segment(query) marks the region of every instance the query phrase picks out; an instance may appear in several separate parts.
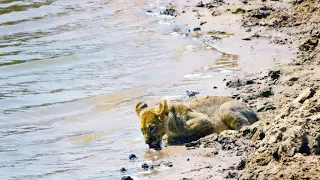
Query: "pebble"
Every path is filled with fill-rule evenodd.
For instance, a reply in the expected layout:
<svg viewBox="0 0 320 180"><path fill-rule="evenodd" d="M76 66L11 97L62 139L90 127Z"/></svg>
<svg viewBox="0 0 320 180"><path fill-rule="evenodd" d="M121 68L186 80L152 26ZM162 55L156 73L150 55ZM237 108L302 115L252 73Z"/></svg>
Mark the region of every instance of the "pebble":
<svg viewBox="0 0 320 180"><path fill-rule="evenodd" d="M137 159L137 156L134 154L130 154L129 159L129 160L133 160Z"/></svg>

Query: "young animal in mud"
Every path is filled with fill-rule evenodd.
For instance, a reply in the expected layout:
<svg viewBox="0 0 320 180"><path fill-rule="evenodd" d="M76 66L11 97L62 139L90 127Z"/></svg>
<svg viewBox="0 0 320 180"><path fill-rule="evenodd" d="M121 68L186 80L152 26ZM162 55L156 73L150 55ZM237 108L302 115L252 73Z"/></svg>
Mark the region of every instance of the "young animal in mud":
<svg viewBox="0 0 320 180"><path fill-rule="evenodd" d="M136 105L136 113L141 120L141 130L144 136L145 143L149 145L149 148L156 149L161 149L161 144L163 136L166 135L167 144L174 144L192 141L213 133L219 133L225 130L238 130L245 125L249 125L259 120L258 115L244 104L231 98L225 97L209 97L185 104L180 103L168 105L165 99L162 104L156 107L148 107L147 103L141 102Z"/></svg>

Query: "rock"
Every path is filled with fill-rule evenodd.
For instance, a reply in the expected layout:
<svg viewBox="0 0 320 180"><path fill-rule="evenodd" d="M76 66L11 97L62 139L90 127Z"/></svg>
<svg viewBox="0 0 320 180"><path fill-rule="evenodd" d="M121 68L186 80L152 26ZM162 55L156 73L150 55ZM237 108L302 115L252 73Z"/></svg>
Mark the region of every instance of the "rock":
<svg viewBox="0 0 320 180"><path fill-rule="evenodd" d="M213 89L217 89L219 87L215 86L214 85Z"/></svg>
<svg viewBox="0 0 320 180"><path fill-rule="evenodd" d="M301 40L299 46L299 50L304 51L314 50L316 46L317 46L319 41L318 38L314 37L308 37L308 38Z"/></svg>
<svg viewBox="0 0 320 180"><path fill-rule="evenodd" d="M217 155L219 153L217 149L213 149L211 153L212 154Z"/></svg>
<svg viewBox="0 0 320 180"><path fill-rule="evenodd" d="M132 180L134 179L129 176L124 176L120 179L123 180Z"/></svg>
<svg viewBox="0 0 320 180"><path fill-rule="evenodd" d="M215 7L212 3L208 3L204 6L206 6L206 8L211 9Z"/></svg>
<svg viewBox="0 0 320 180"><path fill-rule="evenodd" d="M320 114L314 116L310 119L313 121L320 121Z"/></svg>
<svg viewBox="0 0 320 180"><path fill-rule="evenodd" d="M213 10L211 15L213 16L217 16L221 15L221 12L216 9Z"/></svg>
<svg viewBox="0 0 320 180"><path fill-rule="evenodd" d="M275 110L277 108L275 107L271 104L267 104L259 107L257 107L257 112L263 112L271 110Z"/></svg>
<svg viewBox="0 0 320 180"><path fill-rule="evenodd" d="M134 154L130 154L129 159L129 160L133 160L137 159L137 156Z"/></svg>
<svg viewBox="0 0 320 180"><path fill-rule="evenodd" d="M270 70L268 74L269 77L273 80L277 80L280 76L281 73L280 70Z"/></svg>
<svg viewBox="0 0 320 180"><path fill-rule="evenodd" d="M152 11L151 10L147 10L148 13L152 13Z"/></svg>
<svg viewBox="0 0 320 180"><path fill-rule="evenodd" d="M173 163L169 161L165 161L167 162L162 162L160 163L167 167L173 167Z"/></svg>
<svg viewBox="0 0 320 180"><path fill-rule="evenodd" d="M260 97L269 97L273 95L272 90L272 88L270 87L264 87L260 89L259 94Z"/></svg>
<svg viewBox="0 0 320 180"><path fill-rule="evenodd" d="M149 170L154 170L154 166L151 164L143 163L141 166L143 170L146 170L144 171L151 169Z"/></svg>
<svg viewBox="0 0 320 180"><path fill-rule="evenodd" d="M248 4L248 1L246 0L240 1L244 4Z"/></svg>
<svg viewBox="0 0 320 180"><path fill-rule="evenodd" d="M193 141L185 144L186 147L199 147L201 143L200 143L199 139L198 141Z"/></svg>
<svg viewBox="0 0 320 180"><path fill-rule="evenodd" d="M237 173L232 171L228 171L227 173L228 174L223 177L226 179L234 179L237 175Z"/></svg>
<svg viewBox="0 0 320 180"><path fill-rule="evenodd" d="M177 11L174 9L165 9L165 10L160 12L161 15L176 16L177 15Z"/></svg>
<svg viewBox="0 0 320 180"><path fill-rule="evenodd" d="M243 14L247 11L241 8L237 8L231 11L233 14Z"/></svg>
<svg viewBox="0 0 320 180"><path fill-rule="evenodd" d="M241 40L250 41L251 41L251 38L247 37L249 38L244 38Z"/></svg>
<svg viewBox="0 0 320 180"><path fill-rule="evenodd" d="M200 26L201 26L207 23L205 20L204 22L200 22Z"/></svg>
<svg viewBox="0 0 320 180"><path fill-rule="evenodd" d="M124 173L125 172L127 171L123 166L120 170L120 172Z"/></svg>
<svg viewBox="0 0 320 180"><path fill-rule="evenodd" d="M246 164L246 160L244 159L242 159L239 163L236 168L238 170L243 170L244 169Z"/></svg>
<svg viewBox="0 0 320 180"><path fill-rule="evenodd" d="M261 11L261 8L260 10L256 10L251 13L250 16L251 17L259 19L263 19L267 18L270 14L270 12L265 12L263 11L265 10Z"/></svg>
<svg viewBox="0 0 320 180"><path fill-rule="evenodd" d="M199 3L198 1L198 5L197 3L196 7L205 7L205 6L201 0Z"/></svg>
<svg viewBox="0 0 320 180"><path fill-rule="evenodd" d="M201 28L199 27L197 27L192 30L194 31L201 31Z"/></svg>
<svg viewBox="0 0 320 180"><path fill-rule="evenodd" d="M293 102L294 103L302 103L306 100L312 97L313 97L314 93L315 95L315 90L311 88L308 88L302 92Z"/></svg>

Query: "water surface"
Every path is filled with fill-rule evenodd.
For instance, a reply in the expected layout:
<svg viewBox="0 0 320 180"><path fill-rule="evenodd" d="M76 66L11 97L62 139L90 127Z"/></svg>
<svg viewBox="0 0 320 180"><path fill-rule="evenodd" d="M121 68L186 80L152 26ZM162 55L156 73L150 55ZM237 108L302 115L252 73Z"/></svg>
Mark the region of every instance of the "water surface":
<svg viewBox="0 0 320 180"><path fill-rule="evenodd" d="M166 6L167 1L142 0L36 0L24 1L2 0L0 6L0 134L1 141L0 154L0 179L117 179L122 175L119 171L119 167L132 167L128 174L138 172L134 163L128 161L128 155L135 152L142 161L147 150L140 132L139 121L134 112L135 103L146 100L150 106L160 102L163 97L180 99L184 97L185 90L196 90L212 95L224 95L228 93L223 90L213 90L213 86L222 84L224 75L237 70L237 56L221 53L193 38L185 37L183 30L177 32L177 28L185 29L183 25L174 25L172 17L156 16L156 13L147 13L147 9L157 13Z"/></svg>

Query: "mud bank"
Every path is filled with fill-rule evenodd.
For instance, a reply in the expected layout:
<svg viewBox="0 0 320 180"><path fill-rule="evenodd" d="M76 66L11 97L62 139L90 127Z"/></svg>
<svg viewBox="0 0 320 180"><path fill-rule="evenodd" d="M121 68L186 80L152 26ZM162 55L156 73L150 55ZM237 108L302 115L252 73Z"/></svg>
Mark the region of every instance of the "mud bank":
<svg viewBox="0 0 320 180"><path fill-rule="evenodd" d="M216 0L212 1L190 2L178 2L184 6L172 6L165 12L176 17L176 22L186 22L190 28L189 36L193 36L204 42L224 45L241 58L250 58L260 63L264 63L264 60L272 58L277 66L269 70L258 73L250 73L250 68L256 67L242 67L249 72L242 77L226 77L226 86L233 90L233 97L245 103L258 112L262 120L237 132L210 135L199 140L179 147L167 147L161 150L169 155L169 166L164 165L161 160L153 161L153 167L166 167L164 171L158 171L142 178L161 179L296 179L318 179L320 172L320 85L320 48L319 44L320 32L320 4L315 0L286 0L282 1L256 0L231 1Z"/></svg>

